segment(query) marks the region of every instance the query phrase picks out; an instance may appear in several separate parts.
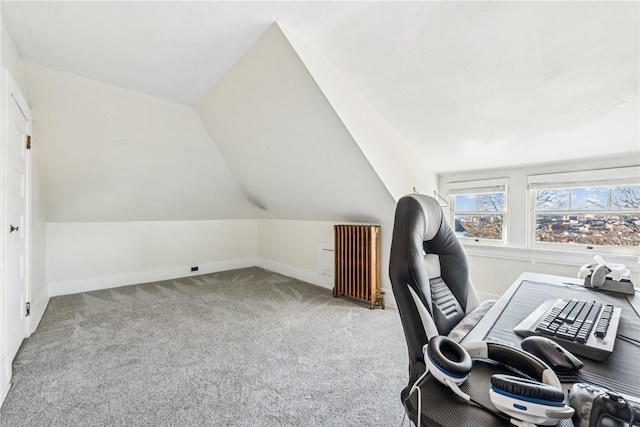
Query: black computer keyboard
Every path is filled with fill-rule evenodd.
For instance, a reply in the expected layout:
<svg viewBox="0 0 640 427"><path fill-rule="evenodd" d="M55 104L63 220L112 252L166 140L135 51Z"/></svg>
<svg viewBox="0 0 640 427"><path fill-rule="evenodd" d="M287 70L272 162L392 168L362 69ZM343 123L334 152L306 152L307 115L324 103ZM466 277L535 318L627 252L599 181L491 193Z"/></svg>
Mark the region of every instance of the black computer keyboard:
<svg viewBox="0 0 640 427"><path fill-rule="evenodd" d="M603 304L598 302L575 299L551 299L544 302L525 319L513 329L520 336L542 335L550 338L571 352L585 357L600 361L604 360L612 353L619 324L621 309L608 304Z"/></svg>

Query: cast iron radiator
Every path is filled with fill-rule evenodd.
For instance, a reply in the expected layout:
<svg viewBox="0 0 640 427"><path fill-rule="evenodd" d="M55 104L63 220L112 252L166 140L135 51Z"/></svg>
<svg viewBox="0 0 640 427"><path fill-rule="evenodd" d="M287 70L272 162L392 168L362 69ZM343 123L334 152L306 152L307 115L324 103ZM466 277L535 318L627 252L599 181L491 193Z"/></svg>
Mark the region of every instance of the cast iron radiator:
<svg viewBox="0 0 640 427"><path fill-rule="evenodd" d="M377 305L384 309L384 299L381 290L380 259L380 225L334 225L335 277L333 296L343 295L370 302L371 310Z"/></svg>

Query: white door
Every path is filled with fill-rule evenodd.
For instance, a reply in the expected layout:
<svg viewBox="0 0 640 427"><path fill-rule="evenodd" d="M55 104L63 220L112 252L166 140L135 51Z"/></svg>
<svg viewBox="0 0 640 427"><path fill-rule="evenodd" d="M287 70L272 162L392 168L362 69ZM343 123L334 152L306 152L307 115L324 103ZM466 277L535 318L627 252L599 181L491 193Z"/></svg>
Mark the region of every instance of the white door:
<svg viewBox="0 0 640 427"><path fill-rule="evenodd" d="M26 140L28 121L12 95L8 107L6 161L7 178L6 183L7 228L5 232L7 236L6 259L6 275L7 297L6 301L7 327L7 356L9 361L13 360L26 334L26 241L25 236L26 232L27 180L27 163Z"/></svg>

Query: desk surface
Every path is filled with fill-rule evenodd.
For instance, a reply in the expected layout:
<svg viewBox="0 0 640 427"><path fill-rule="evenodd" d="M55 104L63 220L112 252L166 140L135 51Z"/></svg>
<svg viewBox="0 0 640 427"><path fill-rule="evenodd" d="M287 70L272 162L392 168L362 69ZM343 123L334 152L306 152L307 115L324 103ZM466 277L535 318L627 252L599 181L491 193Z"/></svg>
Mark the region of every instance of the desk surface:
<svg viewBox="0 0 640 427"><path fill-rule="evenodd" d="M594 291L583 287L581 279L530 273L523 273L500 299L490 311L462 341L467 342L487 340L506 343L518 346L523 338L513 333L513 328L533 310L546 300L553 298L574 298L600 301L614 305L622 310L618 334L635 339L640 341L640 296L636 295L632 296ZM615 343L613 353L603 362L598 362L579 356L585 365L576 381L589 382L603 386L631 396L640 397L640 350L638 345L618 338Z"/></svg>
<svg viewBox="0 0 640 427"><path fill-rule="evenodd" d="M523 338L513 333L513 328L544 301L553 298L577 298L607 302L622 309L622 313L618 333L640 341L640 295L628 296L593 291L584 288L580 279L532 273L523 273L497 302L487 314L461 342L486 341L504 342L518 347ZM637 344L617 338L613 353L605 362L597 362L581 357L585 365L578 378L562 378L563 384L568 390L573 382L588 382L601 385L631 396L640 397L640 350ZM463 402L442 386L441 394L439 390L440 384L432 378L423 385L423 416L429 420L430 425L461 425L476 426L509 424L502 420ZM467 393L474 390L477 398L487 404L489 387L485 384L491 373L482 372L474 378L475 383L462 385L468 387ZM564 420L559 426L572 426L571 420ZM407 402L408 409L412 404Z"/></svg>

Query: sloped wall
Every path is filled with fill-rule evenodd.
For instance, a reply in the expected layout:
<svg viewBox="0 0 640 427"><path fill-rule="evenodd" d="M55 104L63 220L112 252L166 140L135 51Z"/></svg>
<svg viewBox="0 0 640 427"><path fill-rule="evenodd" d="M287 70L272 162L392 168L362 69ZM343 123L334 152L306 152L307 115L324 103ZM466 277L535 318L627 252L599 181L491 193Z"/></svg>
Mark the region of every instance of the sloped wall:
<svg viewBox="0 0 640 427"><path fill-rule="evenodd" d="M34 143L40 147L42 155L38 167L42 175L44 204L49 222L195 220L250 218L254 216L252 207L192 108L188 106L173 103L30 63L24 62L34 120Z"/></svg>
<svg viewBox="0 0 640 427"><path fill-rule="evenodd" d="M277 25L274 25L254 44L203 99L195 108L231 169L250 199L263 208L258 213L259 218L369 222L381 222L392 216L395 204L393 198L365 157L342 122Z"/></svg>
<svg viewBox="0 0 640 427"><path fill-rule="evenodd" d="M298 37L290 30L276 23L293 47L305 66L311 74L361 150L392 196L396 200L415 190L425 194L431 194L437 189L436 174L428 167L426 163L391 127L382 117L327 59L311 46Z"/></svg>

